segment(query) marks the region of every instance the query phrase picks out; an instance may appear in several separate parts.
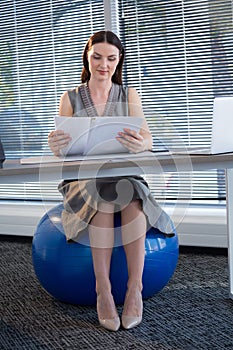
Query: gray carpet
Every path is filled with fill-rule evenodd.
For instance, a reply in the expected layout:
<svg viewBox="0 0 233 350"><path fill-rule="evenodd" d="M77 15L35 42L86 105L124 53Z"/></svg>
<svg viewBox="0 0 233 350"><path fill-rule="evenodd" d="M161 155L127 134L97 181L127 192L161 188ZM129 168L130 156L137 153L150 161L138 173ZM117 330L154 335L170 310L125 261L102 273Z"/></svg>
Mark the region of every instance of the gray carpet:
<svg viewBox="0 0 233 350"><path fill-rule="evenodd" d="M193 249L181 249L178 266L173 277L165 288L152 298L144 302L144 315L143 322L140 326L128 331L121 329L117 333L107 331L99 327L95 307L81 307L64 304L50 297L41 287L35 276L31 260L31 244L30 240L9 239L1 236L0 241L0 350L25 349L33 350L38 349L44 350L63 349L97 349L112 350L124 349L195 350L206 349L210 350L219 349L233 349L233 300L229 300L229 291L227 257L226 251L218 250L205 251ZM117 310L121 311L121 305Z"/></svg>

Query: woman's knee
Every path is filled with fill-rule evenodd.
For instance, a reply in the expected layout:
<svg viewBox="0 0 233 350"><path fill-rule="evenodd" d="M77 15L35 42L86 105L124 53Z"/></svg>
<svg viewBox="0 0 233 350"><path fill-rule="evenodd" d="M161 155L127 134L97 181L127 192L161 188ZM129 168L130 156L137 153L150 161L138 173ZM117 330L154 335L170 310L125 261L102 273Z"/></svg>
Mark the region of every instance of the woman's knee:
<svg viewBox="0 0 233 350"><path fill-rule="evenodd" d="M98 208L97 211L91 220L89 224L89 230L93 227L112 228L114 224L114 206L110 204L112 203L106 203L102 202L98 204Z"/></svg>
<svg viewBox="0 0 233 350"><path fill-rule="evenodd" d="M121 210L121 215L122 223L125 224L131 223L135 223L137 222L141 224L142 220L144 223L145 219L145 215L142 209L141 201L139 200L135 200L130 203Z"/></svg>
<svg viewBox="0 0 233 350"><path fill-rule="evenodd" d="M123 215L126 214L126 215L130 212L134 212L140 214L142 211L142 205L140 200L134 200L132 201L128 204L125 206L121 208L121 211Z"/></svg>
<svg viewBox="0 0 233 350"><path fill-rule="evenodd" d="M98 212L103 213L109 214L113 214L115 209L115 208L114 204L107 202L100 202L98 205Z"/></svg>

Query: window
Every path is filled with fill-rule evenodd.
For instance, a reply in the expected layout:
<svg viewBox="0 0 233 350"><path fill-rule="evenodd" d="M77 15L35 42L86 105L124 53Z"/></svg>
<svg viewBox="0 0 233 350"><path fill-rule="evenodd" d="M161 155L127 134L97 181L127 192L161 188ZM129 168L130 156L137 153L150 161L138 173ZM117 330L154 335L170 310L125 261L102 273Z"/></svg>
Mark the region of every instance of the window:
<svg viewBox="0 0 233 350"><path fill-rule="evenodd" d="M231 0L202 1L178 0L117 0L112 7L119 6L119 11L112 14L111 18L117 29L119 19L120 36L126 48L126 58L124 76L124 83L136 87L141 96L146 116L154 137L154 147L158 147L159 141L169 146L184 141L186 145L208 145L210 141L212 103L214 96L233 95L233 35L232 20L233 6ZM62 92L79 84L82 65L80 57L87 39L93 32L103 29L105 20L104 15L107 5L111 5L113 1L91 0L5 0L1 2L0 19L0 101L0 134L7 158L24 157L42 154L47 147L47 134L53 127L53 116L57 114L59 99ZM190 182L190 173L176 174L163 174L165 176L145 175L156 198L187 198L191 195L193 199L225 199L225 182L224 171L213 171L193 173ZM43 192L43 199L52 200L62 199L57 190L57 183L28 183L22 188L22 184L0 185L0 199L31 199L40 200Z"/></svg>
<svg viewBox="0 0 233 350"><path fill-rule="evenodd" d="M3 143L7 158L18 158L42 154L47 147L47 136L49 131L54 128L53 117L57 114L60 95L66 90L74 87L79 83L82 66L81 58L83 49L88 37L94 32L103 29L104 19L104 9L102 0L33 0L16 0L12 1L4 0L1 3L0 20L0 53L1 57L0 64L0 136ZM36 183L29 183L22 188L22 184L0 185L0 198L25 199L40 199L41 191L40 185ZM57 189L57 184L45 184L41 185L47 192L46 197L50 199L60 198Z"/></svg>
<svg viewBox="0 0 233 350"><path fill-rule="evenodd" d="M232 1L228 0L209 1L205 0L200 1L178 0L121 0L120 5L121 36L124 40L126 51L126 62L125 79L128 85L136 87L141 94L144 110L154 136L154 147L158 147L158 140L169 147L181 143L183 139L186 146L193 145L202 146L210 144L210 138L213 97L233 95L233 50ZM191 184L189 178L190 174L165 174L163 178L156 176L147 176L147 180L157 196L164 196L168 198L187 197L191 195L193 199L223 199L225 195L225 182L223 170L193 173ZM183 191L179 194L181 180Z"/></svg>

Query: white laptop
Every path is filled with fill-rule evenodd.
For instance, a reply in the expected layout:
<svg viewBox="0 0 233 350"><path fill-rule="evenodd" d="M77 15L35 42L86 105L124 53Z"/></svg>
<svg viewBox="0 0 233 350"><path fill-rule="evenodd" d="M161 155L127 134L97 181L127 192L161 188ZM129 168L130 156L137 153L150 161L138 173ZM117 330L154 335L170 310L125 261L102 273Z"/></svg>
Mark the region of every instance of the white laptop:
<svg viewBox="0 0 233 350"><path fill-rule="evenodd" d="M213 119L212 123L211 144L209 147L185 147L178 149L172 149L172 153L183 153L192 154L207 155L216 154L229 153L233 152L233 96L229 96L227 97L218 97L214 98L213 107Z"/></svg>

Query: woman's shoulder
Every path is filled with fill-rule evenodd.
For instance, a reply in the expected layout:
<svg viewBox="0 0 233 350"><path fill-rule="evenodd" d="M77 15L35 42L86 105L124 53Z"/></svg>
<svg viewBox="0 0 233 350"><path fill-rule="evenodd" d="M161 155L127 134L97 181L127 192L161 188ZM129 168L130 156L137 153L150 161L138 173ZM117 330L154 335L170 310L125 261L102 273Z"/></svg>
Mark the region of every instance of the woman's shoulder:
<svg viewBox="0 0 233 350"><path fill-rule="evenodd" d="M138 102L139 98L140 99L139 95L135 87L124 85L118 85L119 96L119 100L127 101L130 102L135 103L133 102Z"/></svg>
<svg viewBox="0 0 233 350"><path fill-rule="evenodd" d="M129 102L133 102L131 103L138 102L140 99L140 97L138 92L137 89L131 86L129 86L128 89L128 98Z"/></svg>
<svg viewBox="0 0 233 350"><path fill-rule="evenodd" d="M127 85L122 85L114 84L119 87L120 91L123 91L128 93L128 91L133 90L131 89L136 90L132 87Z"/></svg>
<svg viewBox="0 0 233 350"><path fill-rule="evenodd" d="M81 84L77 86L67 90L65 93L68 97L70 101L73 108L74 108L76 103L77 99L79 100L80 99L81 89L82 88L86 87L85 86L84 84Z"/></svg>
<svg viewBox="0 0 233 350"><path fill-rule="evenodd" d="M126 94L137 94L137 91L135 87L126 85L120 85L120 89L126 92L128 93Z"/></svg>
<svg viewBox="0 0 233 350"><path fill-rule="evenodd" d="M81 84L77 86L67 90L66 93L69 95L78 95L80 92L81 88L85 86L85 84Z"/></svg>
<svg viewBox="0 0 233 350"><path fill-rule="evenodd" d="M129 85L131 86L126 87L128 88L128 92L129 91L132 93L137 93L137 89L133 86Z"/></svg>
<svg viewBox="0 0 233 350"><path fill-rule="evenodd" d="M67 90L63 92L60 98L60 105L71 105L73 110L74 110L76 102L77 97L79 93L79 86L72 88Z"/></svg>

